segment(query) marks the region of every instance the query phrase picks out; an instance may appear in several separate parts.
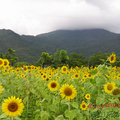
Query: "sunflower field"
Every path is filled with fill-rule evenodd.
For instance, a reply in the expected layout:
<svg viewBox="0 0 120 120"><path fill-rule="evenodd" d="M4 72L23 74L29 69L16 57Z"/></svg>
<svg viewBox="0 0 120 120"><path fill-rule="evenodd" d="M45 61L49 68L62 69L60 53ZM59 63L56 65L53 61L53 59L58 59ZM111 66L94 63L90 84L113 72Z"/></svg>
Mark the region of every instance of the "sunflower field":
<svg viewBox="0 0 120 120"><path fill-rule="evenodd" d="M0 116L0 120L113 120L119 120L120 118L120 67L112 67L112 63L114 63L116 59L116 55L112 54L104 63L96 67L77 67L68 69L68 65L56 69L49 67L43 69L43 68L32 66L34 65L28 66L18 67L16 68L9 66L9 60L0 58Z"/></svg>

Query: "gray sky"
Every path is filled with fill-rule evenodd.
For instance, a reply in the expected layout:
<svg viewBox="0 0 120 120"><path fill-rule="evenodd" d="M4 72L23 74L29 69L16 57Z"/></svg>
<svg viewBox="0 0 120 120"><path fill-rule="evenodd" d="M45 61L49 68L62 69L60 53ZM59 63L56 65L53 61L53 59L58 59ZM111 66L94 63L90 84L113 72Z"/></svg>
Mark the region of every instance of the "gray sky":
<svg viewBox="0 0 120 120"><path fill-rule="evenodd" d="M78 29L99 28L105 29L113 32L120 33L120 0L0 0L0 29L10 29L19 34L31 35L35 35L49 32L60 29L74 30Z"/></svg>

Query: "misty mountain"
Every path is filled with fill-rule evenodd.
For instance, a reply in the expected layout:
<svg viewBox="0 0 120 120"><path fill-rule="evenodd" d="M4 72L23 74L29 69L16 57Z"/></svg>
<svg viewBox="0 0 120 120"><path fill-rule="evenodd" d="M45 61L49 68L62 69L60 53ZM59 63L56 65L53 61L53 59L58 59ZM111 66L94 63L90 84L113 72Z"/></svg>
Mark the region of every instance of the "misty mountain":
<svg viewBox="0 0 120 120"><path fill-rule="evenodd" d="M12 48L12 49L16 50L16 53L19 59L19 61L26 62L33 64L40 58L41 52L47 52L51 55L55 55L54 54L58 48L60 50L62 49L67 51L69 56L69 54L74 52L84 54L86 58L88 58L92 55L99 52L108 53L115 52L119 57L120 53L119 54L120 47L119 49L120 43L120 34L113 33L103 29L97 29L77 30L58 30L43 34L40 34L36 36L24 35L20 35L10 30L1 29L0 32L0 53L6 53L8 48Z"/></svg>

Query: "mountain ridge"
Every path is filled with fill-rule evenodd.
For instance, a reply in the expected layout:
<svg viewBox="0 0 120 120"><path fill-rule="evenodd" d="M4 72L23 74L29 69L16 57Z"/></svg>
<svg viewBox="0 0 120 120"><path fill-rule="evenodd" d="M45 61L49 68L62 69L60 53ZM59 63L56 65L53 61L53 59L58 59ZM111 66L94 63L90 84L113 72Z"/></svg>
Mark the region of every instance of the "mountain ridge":
<svg viewBox="0 0 120 120"><path fill-rule="evenodd" d="M69 56L69 54L74 52L84 54L87 59L92 55L98 52L105 52L109 53L114 52L118 55L120 55L119 53L120 47L119 49L120 43L120 34L111 32L107 31L109 30L99 29L95 29L75 30L58 30L47 33L41 34L35 35L37 36L27 35L20 35L11 30L1 29L0 30L0 53L4 53L7 52L8 47L9 48L11 48L15 50L20 62L21 61L28 62L28 63L33 64L39 59L42 52L47 52L51 55L55 55L54 54L58 48L60 50L62 49L67 51Z"/></svg>

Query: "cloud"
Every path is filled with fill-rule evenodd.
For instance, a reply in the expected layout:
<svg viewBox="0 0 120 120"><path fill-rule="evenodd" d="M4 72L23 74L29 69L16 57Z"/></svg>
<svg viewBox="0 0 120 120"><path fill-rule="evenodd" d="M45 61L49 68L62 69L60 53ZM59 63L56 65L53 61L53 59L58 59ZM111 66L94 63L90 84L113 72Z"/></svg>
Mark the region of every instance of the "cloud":
<svg viewBox="0 0 120 120"><path fill-rule="evenodd" d="M110 30L114 32L120 32L120 16L119 18L120 10L120 6L119 8L120 1L118 0L1 0L0 9L0 28L11 29L20 34L24 34L35 35L42 33L44 33L59 29L71 29L73 30L78 29L97 28L101 28Z"/></svg>

